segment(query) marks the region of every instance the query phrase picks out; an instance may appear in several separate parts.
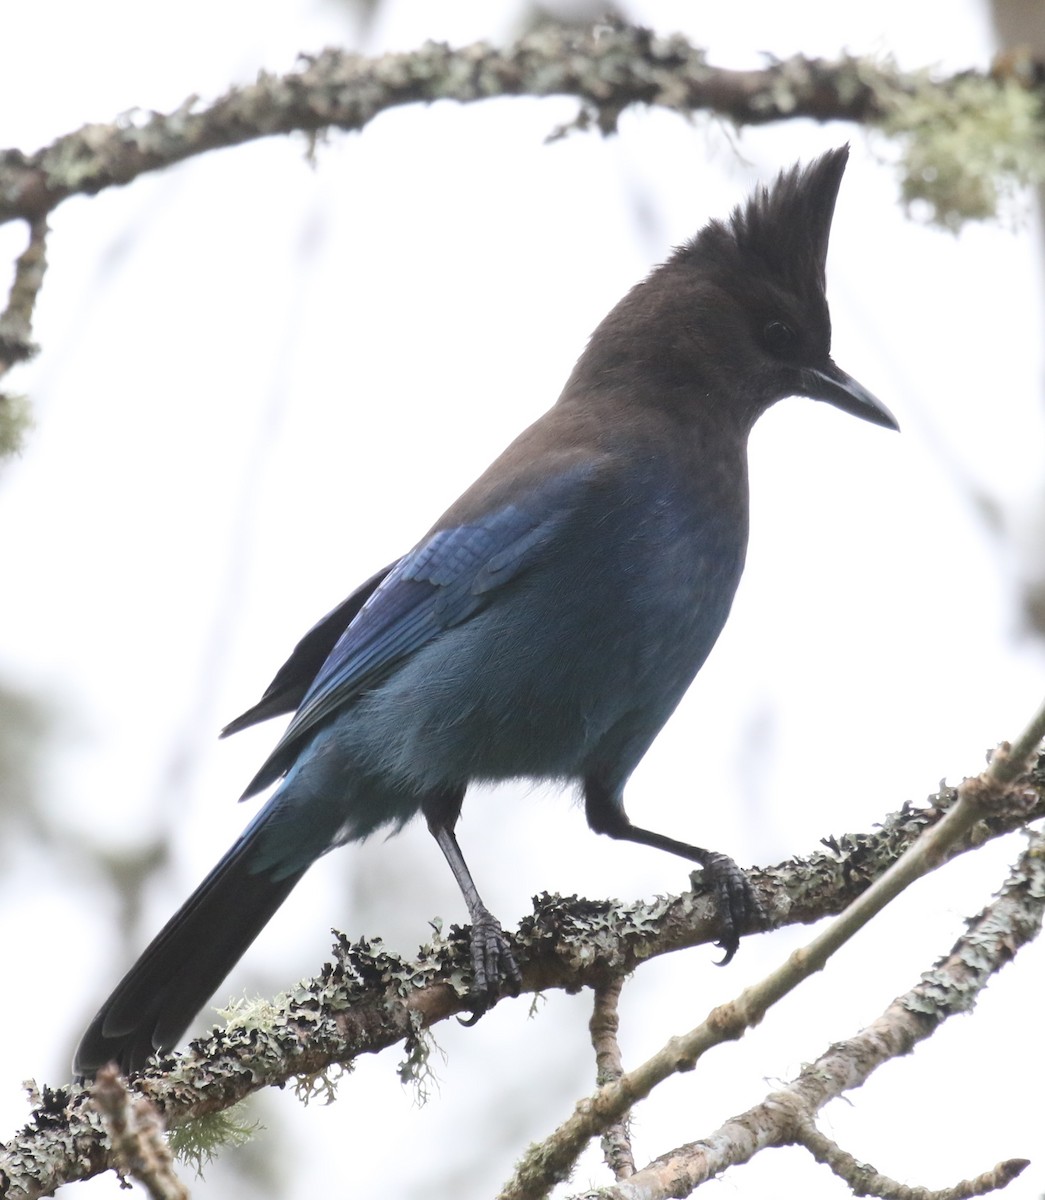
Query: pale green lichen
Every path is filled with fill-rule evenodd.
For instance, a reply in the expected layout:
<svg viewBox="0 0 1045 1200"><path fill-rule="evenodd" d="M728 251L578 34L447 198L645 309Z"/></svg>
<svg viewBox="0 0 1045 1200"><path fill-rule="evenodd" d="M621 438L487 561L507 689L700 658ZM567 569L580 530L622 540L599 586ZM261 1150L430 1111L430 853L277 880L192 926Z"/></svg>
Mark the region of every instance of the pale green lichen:
<svg viewBox="0 0 1045 1200"><path fill-rule="evenodd" d="M32 428L33 420L28 399L24 396L5 393L0 395L0 459L18 454L22 449L26 433Z"/></svg>
<svg viewBox="0 0 1045 1200"><path fill-rule="evenodd" d="M296 1077L294 1087L295 1097L306 1107L315 1101L327 1106L336 1102L338 1082L350 1072L348 1068L339 1064L333 1064L322 1072L308 1075L300 1075Z"/></svg>
<svg viewBox="0 0 1045 1200"><path fill-rule="evenodd" d="M405 1055L396 1068L401 1084L413 1086L415 1101L418 1107L422 1107L428 1102L433 1090L438 1089L439 1081L431 1062L433 1051L437 1052L445 1064L447 1056L437 1044L431 1031L424 1027L420 1014L415 1011L411 1013L412 1034L405 1039L404 1045Z"/></svg>
<svg viewBox="0 0 1045 1200"><path fill-rule="evenodd" d="M926 74L914 87L879 95L888 112L879 127L902 146L902 197L909 210L923 206L930 221L955 232L967 221L1011 217L1018 192L1045 180L1045 125L1038 97L1015 80L970 75L941 85Z"/></svg>
<svg viewBox="0 0 1045 1200"><path fill-rule="evenodd" d="M273 1000L261 997L244 997L232 997L225 1007L215 1009L218 1016L225 1020L227 1024L249 1029L271 1029L275 1021L280 1018L283 1012L279 1002L285 997L277 997Z"/></svg>
<svg viewBox="0 0 1045 1200"><path fill-rule="evenodd" d="M246 1104L241 1102L224 1111L211 1113L185 1122L170 1131L168 1139L171 1150L179 1160L192 1167L197 1176L201 1176L204 1167L211 1162L225 1149L245 1145L262 1126L260 1122L245 1120Z"/></svg>

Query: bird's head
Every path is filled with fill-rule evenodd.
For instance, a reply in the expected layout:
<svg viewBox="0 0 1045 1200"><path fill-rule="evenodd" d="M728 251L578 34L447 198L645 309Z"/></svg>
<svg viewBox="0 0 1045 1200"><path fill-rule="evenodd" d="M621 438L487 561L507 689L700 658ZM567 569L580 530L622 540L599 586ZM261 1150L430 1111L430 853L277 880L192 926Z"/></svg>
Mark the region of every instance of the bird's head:
<svg viewBox="0 0 1045 1200"><path fill-rule="evenodd" d="M652 402L695 413L709 406L733 413L747 427L768 407L785 396L800 395L823 401L872 423L897 430L898 424L886 406L836 365L831 357L831 321L826 297L825 266L835 201L848 156L847 145L828 152L805 167L794 166L735 209L728 221L713 220L631 291L599 327L578 367L588 377L634 385L643 378L655 383L647 394Z"/></svg>

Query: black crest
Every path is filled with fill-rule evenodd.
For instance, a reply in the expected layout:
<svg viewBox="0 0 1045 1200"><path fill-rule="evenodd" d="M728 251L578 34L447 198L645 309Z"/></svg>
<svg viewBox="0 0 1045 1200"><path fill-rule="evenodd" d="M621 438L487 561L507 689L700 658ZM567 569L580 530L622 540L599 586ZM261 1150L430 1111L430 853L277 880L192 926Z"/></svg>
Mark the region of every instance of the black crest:
<svg viewBox="0 0 1045 1200"><path fill-rule="evenodd" d="M711 221L682 252L687 255L735 265L737 252L787 284L790 289L801 295L811 287L824 292L827 249L836 199L849 154L848 144L823 154L805 167L797 164L779 175L774 184L760 186L746 203L737 207L727 222Z"/></svg>

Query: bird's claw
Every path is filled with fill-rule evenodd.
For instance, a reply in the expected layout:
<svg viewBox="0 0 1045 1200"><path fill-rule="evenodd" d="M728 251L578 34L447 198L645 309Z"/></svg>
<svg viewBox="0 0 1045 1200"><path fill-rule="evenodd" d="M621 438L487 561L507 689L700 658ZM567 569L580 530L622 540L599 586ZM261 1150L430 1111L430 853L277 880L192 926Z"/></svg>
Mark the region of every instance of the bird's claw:
<svg viewBox="0 0 1045 1200"><path fill-rule="evenodd" d="M713 897L719 922L720 936L715 944L725 952L716 965L727 965L733 958L738 948L741 933L764 926L765 914L758 897L744 873L728 855L713 852L708 854L702 866L701 881L703 886Z"/></svg>
<svg viewBox="0 0 1045 1200"><path fill-rule="evenodd" d="M473 976L471 1015L468 1019L458 1018L460 1023L468 1027L473 1026L501 995L517 995L522 983L522 976L511 950L509 942L500 924L491 913L486 911L474 917L470 934L470 946Z"/></svg>

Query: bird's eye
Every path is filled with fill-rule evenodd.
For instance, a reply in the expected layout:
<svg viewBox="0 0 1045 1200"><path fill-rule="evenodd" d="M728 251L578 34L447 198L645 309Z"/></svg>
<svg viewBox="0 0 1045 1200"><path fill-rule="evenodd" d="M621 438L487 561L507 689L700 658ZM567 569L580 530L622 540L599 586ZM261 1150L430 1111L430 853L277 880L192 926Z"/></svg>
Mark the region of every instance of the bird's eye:
<svg viewBox="0 0 1045 1200"><path fill-rule="evenodd" d="M763 331L763 342L767 349L776 356L785 357L792 355L796 349L797 337L791 327L781 321L775 320L768 322Z"/></svg>

